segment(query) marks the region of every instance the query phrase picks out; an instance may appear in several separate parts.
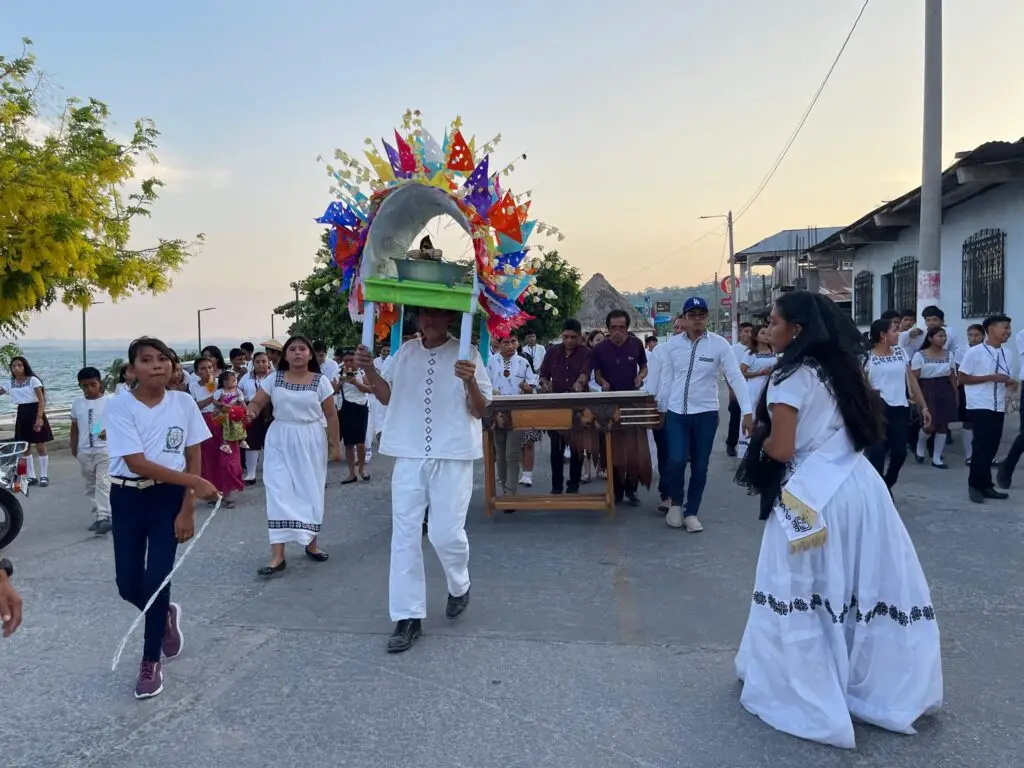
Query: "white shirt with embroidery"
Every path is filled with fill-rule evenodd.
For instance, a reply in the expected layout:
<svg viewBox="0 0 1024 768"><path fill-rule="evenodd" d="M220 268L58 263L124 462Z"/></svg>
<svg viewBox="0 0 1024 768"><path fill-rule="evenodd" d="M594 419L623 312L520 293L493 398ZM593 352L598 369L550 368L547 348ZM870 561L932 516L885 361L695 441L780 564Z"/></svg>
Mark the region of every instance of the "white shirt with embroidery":
<svg viewBox="0 0 1024 768"><path fill-rule="evenodd" d="M514 395L523 394L522 386L524 382L532 386L532 374L529 363L524 357L514 354L508 360L499 354L490 358L487 367L494 395Z"/></svg>
<svg viewBox="0 0 1024 768"><path fill-rule="evenodd" d="M450 337L444 344L429 350L420 339L413 339L402 344L381 375L389 383L391 390L379 451L383 454L398 458L474 460L482 458L482 423L470 413L465 385L455 374L454 368L459 356L459 340ZM471 346L471 359L476 365L475 380L485 399L490 402L492 386L487 370L477 349Z"/></svg>
<svg viewBox="0 0 1024 768"><path fill-rule="evenodd" d="M985 342L970 348L965 354L959 369L961 373L973 376L981 376L1001 374L1011 375L1011 365L1005 346L992 347ZM1006 412L1006 384L995 382L964 384L966 410L988 410L998 412Z"/></svg>

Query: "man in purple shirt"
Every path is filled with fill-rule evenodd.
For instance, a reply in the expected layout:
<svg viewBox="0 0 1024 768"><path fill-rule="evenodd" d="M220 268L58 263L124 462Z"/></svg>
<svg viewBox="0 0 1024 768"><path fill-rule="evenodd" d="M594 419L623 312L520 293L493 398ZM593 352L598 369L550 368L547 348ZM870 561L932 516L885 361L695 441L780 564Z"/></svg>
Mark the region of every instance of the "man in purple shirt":
<svg viewBox="0 0 1024 768"><path fill-rule="evenodd" d="M640 388L647 373L647 355L644 343L636 337L629 334L630 315L624 310L615 308L607 314L605 323L610 336L596 346L591 355L593 372L596 381L603 391L634 391ZM620 478L617 470L614 485L616 503L621 501L625 495L633 507L639 504L636 494L638 483L637 478L626 475Z"/></svg>
<svg viewBox="0 0 1024 768"><path fill-rule="evenodd" d="M541 392L565 393L586 391L591 371L590 350L582 343L582 329L578 320L570 318L563 323L562 343L551 347L544 355L539 373ZM563 493L564 475L564 453L568 443L563 434L557 431L549 431L551 450L552 494ZM582 458L578 451L570 450L570 477L564 489L569 494L578 493L582 471Z"/></svg>

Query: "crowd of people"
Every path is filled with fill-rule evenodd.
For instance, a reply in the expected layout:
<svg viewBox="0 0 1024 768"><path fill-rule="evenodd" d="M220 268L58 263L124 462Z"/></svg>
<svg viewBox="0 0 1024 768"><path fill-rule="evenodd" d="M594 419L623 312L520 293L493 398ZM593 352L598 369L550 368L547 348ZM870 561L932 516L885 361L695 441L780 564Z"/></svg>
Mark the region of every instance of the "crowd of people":
<svg viewBox="0 0 1024 768"><path fill-rule="evenodd" d="M585 336L579 320L566 319L559 342L544 347L533 334L495 338L487 364L474 346L465 360L450 333L455 313L419 308L417 333L390 356L363 348L335 350L301 337L231 350L228 364L216 347L207 347L190 373L163 342L143 337L132 343L117 395L104 394L98 370L87 368L78 373L83 395L72 408L72 448L82 468L97 534L113 531L116 580L121 597L141 609L170 571L178 544L194 536L196 501L232 506L233 495L254 484L261 457L271 553L258 575L270 578L286 570L286 544L301 544L306 558L322 564L329 556L320 546L328 460L347 461L346 484L370 481L371 443L395 461L391 478L392 529L388 606L394 626L386 651L405 652L420 638L427 608L422 542L425 533L442 563L447 587L446 618L456 620L469 606L471 581L465 520L473 490L474 462L483 457L481 419L495 396L645 390L666 418L651 435L657 460L659 507L669 527L701 532L699 513L719 423L719 384L724 375L730 394L726 451L739 459L735 480L759 498L758 512L765 524L747 624L736 660L743 706L777 729L835 746L853 747L852 718L910 734L916 719L942 705L942 676L938 629L927 581L894 503L893 490L909 447L919 462L944 470L950 424L961 421L969 465L968 491L971 502L1004 499L1024 440L1020 435L992 478L1009 393L1018 386L1004 346L1011 336L1011 318L996 314L968 330L969 346L962 348L937 307L924 309L925 329L915 328L913 312L882 315L863 339L852 320L822 296L798 291L780 297L765 325L742 324L735 345L707 329L708 305L699 297L687 299L667 341L633 336L628 311L611 310L602 329ZM146 615L142 660L134 695L147 699L163 691L163 661L182 653L182 606L172 602L168 585ZM17 434L37 447L40 486L47 479L45 389L23 357L12 365L11 391L19 399ZM494 433L497 482L503 494L532 483L539 431L505 429ZM557 431L551 431L551 492L572 494L607 466L607 456L587 456ZM612 479L616 500L639 505L637 477L619 469ZM0 567L0 600L6 635L17 626L7 607Z"/></svg>

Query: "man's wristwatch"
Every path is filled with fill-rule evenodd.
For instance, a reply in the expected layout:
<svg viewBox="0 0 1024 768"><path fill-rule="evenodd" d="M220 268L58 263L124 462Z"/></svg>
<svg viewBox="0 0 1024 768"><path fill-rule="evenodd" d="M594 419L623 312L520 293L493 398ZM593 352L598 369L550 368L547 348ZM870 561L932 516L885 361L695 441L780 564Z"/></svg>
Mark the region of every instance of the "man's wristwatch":
<svg viewBox="0 0 1024 768"><path fill-rule="evenodd" d="M0 558L0 571L5 572L8 578L12 577L14 573L14 568L13 564L9 559L5 558Z"/></svg>

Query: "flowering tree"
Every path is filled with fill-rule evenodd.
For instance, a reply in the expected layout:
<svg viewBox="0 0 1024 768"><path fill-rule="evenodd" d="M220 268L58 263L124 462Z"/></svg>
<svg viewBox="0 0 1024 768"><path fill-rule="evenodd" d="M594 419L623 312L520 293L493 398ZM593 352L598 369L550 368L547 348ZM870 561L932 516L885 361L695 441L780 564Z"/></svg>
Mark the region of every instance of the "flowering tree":
<svg viewBox="0 0 1024 768"><path fill-rule="evenodd" d="M562 331L562 324L566 318L575 317L582 305L582 278L580 272L559 255L557 250L545 252L536 264L536 294L527 296L524 302L524 308L536 318L529 321L522 330L535 332L540 340L549 341L558 338Z"/></svg>
<svg viewBox="0 0 1024 768"><path fill-rule="evenodd" d="M88 306L94 293L105 292L115 300L137 291L159 293L171 287L170 273L179 269L202 238L200 234L191 240L161 239L146 248L130 247L131 225L138 217L149 217L161 183L157 178L140 179L134 192L126 189L140 160L156 161L153 153L159 133L150 120L136 120L132 137L123 143L108 135L109 110L101 101L69 99L51 126L41 113L39 95L46 78L37 70L27 38L20 56L11 60L0 55L0 333L10 335L22 332L28 313L59 301L69 306Z"/></svg>

